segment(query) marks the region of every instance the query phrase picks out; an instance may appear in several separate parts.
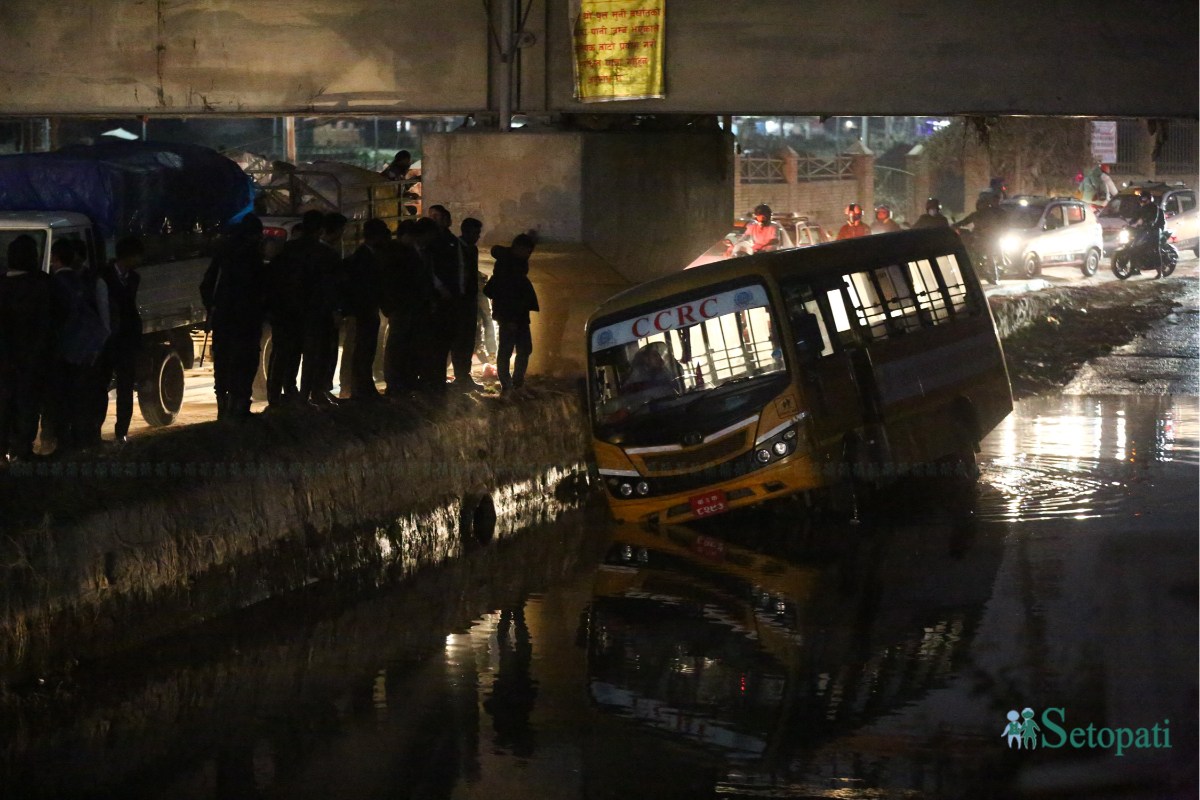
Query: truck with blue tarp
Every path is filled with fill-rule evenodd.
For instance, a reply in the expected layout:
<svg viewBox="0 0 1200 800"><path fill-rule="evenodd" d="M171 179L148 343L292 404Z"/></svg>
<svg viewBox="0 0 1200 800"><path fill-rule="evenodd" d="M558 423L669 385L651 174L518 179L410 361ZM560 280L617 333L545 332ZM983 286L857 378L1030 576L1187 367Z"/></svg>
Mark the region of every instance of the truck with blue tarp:
<svg viewBox="0 0 1200 800"><path fill-rule="evenodd" d="M190 332L206 318L198 288L221 230L253 210L254 184L237 163L206 147L183 144L115 141L92 145L71 146L53 152L0 156L0 274L4 274L7 244L19 235L30 235L37 242L43 270L50 271L50 247L60 238L86 241L91 269L98 269L113 258L115 242L124 236L138 235L146 248L138 300L143 321L143 343L137 376L139 410L150 425L160 426L172 423L183 401L184 370L192 367L194 354Z"/></svg>

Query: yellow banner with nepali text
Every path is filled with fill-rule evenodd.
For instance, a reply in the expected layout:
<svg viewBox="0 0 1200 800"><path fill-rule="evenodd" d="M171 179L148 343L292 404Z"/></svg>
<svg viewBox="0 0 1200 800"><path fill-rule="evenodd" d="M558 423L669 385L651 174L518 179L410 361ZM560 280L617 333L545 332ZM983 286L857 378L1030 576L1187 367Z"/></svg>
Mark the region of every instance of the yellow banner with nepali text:
<svg viewBox="0 0 1200 800"><path fill-rule="evenodd" d="M596 102L643 99L660 99L664 97L664 80L663 76L665 0L574 0L575 97L582 102Z"/></svg>

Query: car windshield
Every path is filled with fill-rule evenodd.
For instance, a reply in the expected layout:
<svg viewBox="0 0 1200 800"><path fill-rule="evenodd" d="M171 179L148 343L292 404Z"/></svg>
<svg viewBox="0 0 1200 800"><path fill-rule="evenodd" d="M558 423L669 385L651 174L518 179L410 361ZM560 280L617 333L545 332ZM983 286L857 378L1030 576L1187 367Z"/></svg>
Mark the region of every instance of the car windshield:
<svg viewBox="0 0 1200 800"><path fill-rule="evenodd" d="M1009 227L1020 229L1030 229L1037 226L1045 207L1041 205L1013 205L1006 206L1007 218L1007 223Z"/></svg>
<svg viewBox="0 0 1200 800"><path fill-rule="evenodd" d="M610 440L631 427L660 434L693 413L732 414L748 403L767 377L786 375L782 351L777 339L765 287L759 283L717 292L701 291L671 299L659 307L592 330L590 340L594 419L599 437Z"/></svg>
<svg viewBox="0 0 1200 800"><path fill-rule="evenodd" d="M1131 219L1137 214L1138 208L1138 200L1136 196L1132 195L1120 195L1115 197L1099 212L1098 216L1102 218L1112 218Z"/></svg>

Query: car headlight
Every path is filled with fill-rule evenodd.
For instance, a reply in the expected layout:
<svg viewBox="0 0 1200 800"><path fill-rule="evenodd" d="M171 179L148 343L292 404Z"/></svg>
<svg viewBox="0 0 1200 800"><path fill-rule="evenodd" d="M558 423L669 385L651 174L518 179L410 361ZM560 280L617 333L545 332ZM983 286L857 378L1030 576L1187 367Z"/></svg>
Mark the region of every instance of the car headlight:
<svg viewBox="0 0 1200 800"><path fill-rule="evenodd" d="M1011 253L1020 249L1023 243L1022 237L1014 233L1010 233L1002 236L999 241L999 245L1004 253Z"/></svg>
<svg viewBox="0 0 1200 800"><path fill-rule="evenodd" d="M635 488L636 492L639 496L644 496L648 495L650 491L650 487L647 481L641 481L637 483Z"/></svg>
<svg viewBox="0 0 1200 800"><path fill-rule="evenodd" d="M771 457L771 453L769 449L764 448L758 450L755 455L757 461L764 464L770 461Z"/></svg>
<svg viewBox="0 0 1200 800"><path fill-rule="evenodd" d="M787 454L788 450L788 444L783 441L778 441L771 447L775 455L781 457Z"/></svg>
<svg viewBox="0 0 1200 800"><path fill-rule="evenodd" d="M1122 229L1117 236L1117 240L1119 244L1125 244L1129 243L1130 239L1130 231L1127 229Z"/></svg>
<svg viewBox="0 0 1200 800"><path fill-rule="evenodd" d="M632 496L634 490L632 484L625 482L620 485L618 491L621 496L627 498Z"/></svg>

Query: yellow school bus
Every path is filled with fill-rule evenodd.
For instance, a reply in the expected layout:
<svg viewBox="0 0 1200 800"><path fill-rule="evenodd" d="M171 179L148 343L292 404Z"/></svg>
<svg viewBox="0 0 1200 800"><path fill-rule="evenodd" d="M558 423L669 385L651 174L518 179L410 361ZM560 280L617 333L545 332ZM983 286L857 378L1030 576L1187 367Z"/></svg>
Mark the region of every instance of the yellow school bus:
<svg viewBox="0 0 1200 800"><path fill-rule="evenodd" d="M848 480L876 481L903 475L972 474L979 441L1012 410L1012 396L1000 342L985 298L959 238L950 230L925 228L711 263L637 286L610 299L591 316L587 326L589 403L595 460L615 518L624 521L680 522Z"/></svg>

